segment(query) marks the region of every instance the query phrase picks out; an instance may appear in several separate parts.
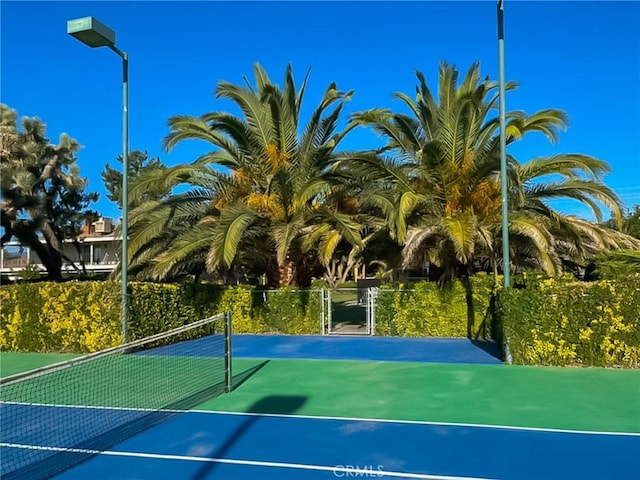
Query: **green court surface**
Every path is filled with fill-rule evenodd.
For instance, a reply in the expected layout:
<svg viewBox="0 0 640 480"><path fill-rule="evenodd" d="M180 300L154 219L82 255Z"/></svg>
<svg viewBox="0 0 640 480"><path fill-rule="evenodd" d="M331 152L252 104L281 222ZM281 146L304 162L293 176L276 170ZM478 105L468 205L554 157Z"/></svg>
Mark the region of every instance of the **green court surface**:
<svg viewBox="0 0 640 480"><path fill-rule="evenodd" d="M70 367L4 386L0 390L0 400L7 402L16 402L64 405L136 408L154 409L167 408L179 400L173 392L177 392L185 399L193 397L208 389L213 384L221 385L217 391L221 392L224 379L224 359L212 357L182 357L131 355L118 355L112 354ZM209 379L202 372L213 372Z"/></svg>
<svg viewBox="0 0 640 480"><path fill-rule="evenodd" d="M0 376L4 377L27 371L51 364L68 360L79 356L78 354L56 353L26 353L2 352L0 355Z"/></svg>
<svg viewBox="0 0 640 480"><path fill-rule="evenodd" d="M498 425L609 432L640 432L640 409L637 402L640 389L640 370L588 369L494 365L437 364L418 363L310 360L265 360L236 358L233 362L235 390L199 405L195 409L216 411L270 413L353 418L367 418ZM3 376L48 363L55 363L70 356L66 355L7 354L1 355ZM152 377L141 383L131 382L125 386L132 398L138 396L144 384L151 388L161 388L161 380L169 378L168 362L139 358L135 362ZM102 404L119 403L119 399L98 390ZM207 369L194 368L200 378ZM191 375L178 379L188 385ZM98 379L89 376L88 383L100 383ZM180 363L180 359L174 358L169 362Z"/></svg>
<svg viewBox="0 0 640 480"><path fill-rule="evenodd" d="M261 369L230 394L221 396L197 407L204 410L244 412L256 411L255 405L264 405L262 413L288 413L301 415L427 421L619 432L640 432L640 409L637 402L640 389L640 370L584 369L495 365L475 365L313 360L270 360ZM234 375L259 364L258 360L234 359ZM286 411L288 398L303 398L305 403L294 411ZM259 402L266 398L273 398L274 402Z"/></svg>

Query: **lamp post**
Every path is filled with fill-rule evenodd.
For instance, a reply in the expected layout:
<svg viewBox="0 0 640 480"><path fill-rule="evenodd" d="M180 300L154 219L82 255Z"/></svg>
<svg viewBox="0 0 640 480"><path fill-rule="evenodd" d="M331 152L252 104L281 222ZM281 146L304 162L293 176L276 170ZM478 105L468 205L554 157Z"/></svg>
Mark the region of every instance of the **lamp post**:
<svg viewBox="0 0 640 480"><path fill-rule="evenodd" d="M504 277L504 289L510 288L510 261L509 242L508 219L508 186L506 152L505 90L504 59L504 32L503 19L504 11L503 0L498 0L497 5L498 49L499 77L499 104L500 138L501 182L502 206L503 271ZM510 339L508 335L504 340L504 353L506 364L512 364L512 356L510 348Z"/></svg>
<svg viewBox="0 0 640 480"><path fill-rule="evenodd" d="M504 39L503 16L504 13L503 0L498 0L497 7L498 41L499 84L499 111L500 133L500 152L501 174L502 217L503 262L504 288L510 288L510 263L508 221L508 186L506 154L505 99L504 46Z"/></svg>
<svg viewBox="0 0 640 480"><path fill-rule="evenodd" d="M128 235L128 127L128 54L122 51L116 47L116 35L113 31L93 17L85 17L67 21L67 33L89 47L93 48L106 46L122 58L123 84L123 129L122 133L123 141L122 217L121 235L122 239L121 270L121 285L122 297L121 301L122 315L122 328L123 344L127 341L128 308L127 301L127 275L128 257L127 253Z"/></svg>

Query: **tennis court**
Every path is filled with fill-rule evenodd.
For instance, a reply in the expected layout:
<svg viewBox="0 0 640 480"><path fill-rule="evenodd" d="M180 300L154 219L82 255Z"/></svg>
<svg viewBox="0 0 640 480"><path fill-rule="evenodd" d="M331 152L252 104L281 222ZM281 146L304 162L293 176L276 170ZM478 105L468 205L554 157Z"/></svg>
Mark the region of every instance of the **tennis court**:
<svg viewBox="0 0 640 480"><path fill-rule="evenodd" d="M499 363L490 344L475 344L466 340L357 337L263 336L237 335L232 338L232 369L225 370L225 337L220 329L177 342L158 340L150 348L128 349L124 360L111 360L109 355L27 380L38 388L2 386L2 478L113 479L321 479L350 478L495 479L640 479L640 372L632 370L579 369L508 366ZM45 357L3 353L2 376L47 362ZM227 375L234 389L225 394Z"/></svg>

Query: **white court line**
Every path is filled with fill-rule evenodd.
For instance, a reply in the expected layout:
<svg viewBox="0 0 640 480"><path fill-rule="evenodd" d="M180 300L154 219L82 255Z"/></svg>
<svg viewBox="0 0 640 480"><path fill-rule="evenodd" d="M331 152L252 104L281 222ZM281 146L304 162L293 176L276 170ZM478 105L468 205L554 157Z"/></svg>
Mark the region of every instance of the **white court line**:
<svg viewBox="0 0 640 480"><path fill-rule="evenodd" d="M538 427L530 427L502 425L428 421L385 419L358 417L351 417L300 415L265 413L200 410L151 409L101 406L66 405L19 402L0 402L0 404L44 407L107 410L117 410L151 412L160 412L194 414L232 415L241 416L275 417L280 418L319 420L331 420L355 422L363 422L439 426L443 426L510 430L555 433L613 436L621 436L640 437L640 433L634 432L617 432L561 429Z"/></svg>
<svg viewBox="0 0 640 480"><path fill-rule="evenodd" d="M472 428L497 429L557 433L567 433L571 434L627 436L640 437L640 433L630 432L618 432L596 431L580 430L560 429L537 427L527 427L504 425L476 424L468 423L403 420L350 417L316 416L306 415L296 415L242 412L210 411L200 410L190 410L190 412L199 413L208 413L228 415L239 415L290 418L297 418L327 420L338 420L358 422L391 423L436 426L467 427Z"/></svg>
<svg viewBox="0 0 640 480"><path fill-rule="evenodd" d="M6 443L0 443L0 447L47 451L123 457L132 457L150 459L177 460L197 462L255 466L262 467L282 468L302 470L323 471L335 473L343 473L347 476L353 476L360 477L365 476L405 478L427 480L492 480L484 477L467 477L425 474L377 470L371 470L339 465L333 467L320 465L293 463L246 460L236 459L201 457L193 456L117 451L106 451L86 449L40 446Z"/></svg>

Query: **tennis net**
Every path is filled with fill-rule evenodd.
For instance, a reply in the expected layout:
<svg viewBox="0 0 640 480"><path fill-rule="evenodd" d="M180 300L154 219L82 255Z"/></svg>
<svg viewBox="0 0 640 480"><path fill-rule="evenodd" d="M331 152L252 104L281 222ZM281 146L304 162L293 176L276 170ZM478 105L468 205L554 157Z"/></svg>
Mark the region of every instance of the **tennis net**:
<svg viewBox="0 0 640 480"><path fill-rule="evenodd" d="M231 331L229 314L221 314L154 336L24 373L0 379L0 476L4 479L24 478L32 480L51 477L85 460L87 455L81 451L103 451L180 412L191 408L221 393L231 391Z"/></svg>

